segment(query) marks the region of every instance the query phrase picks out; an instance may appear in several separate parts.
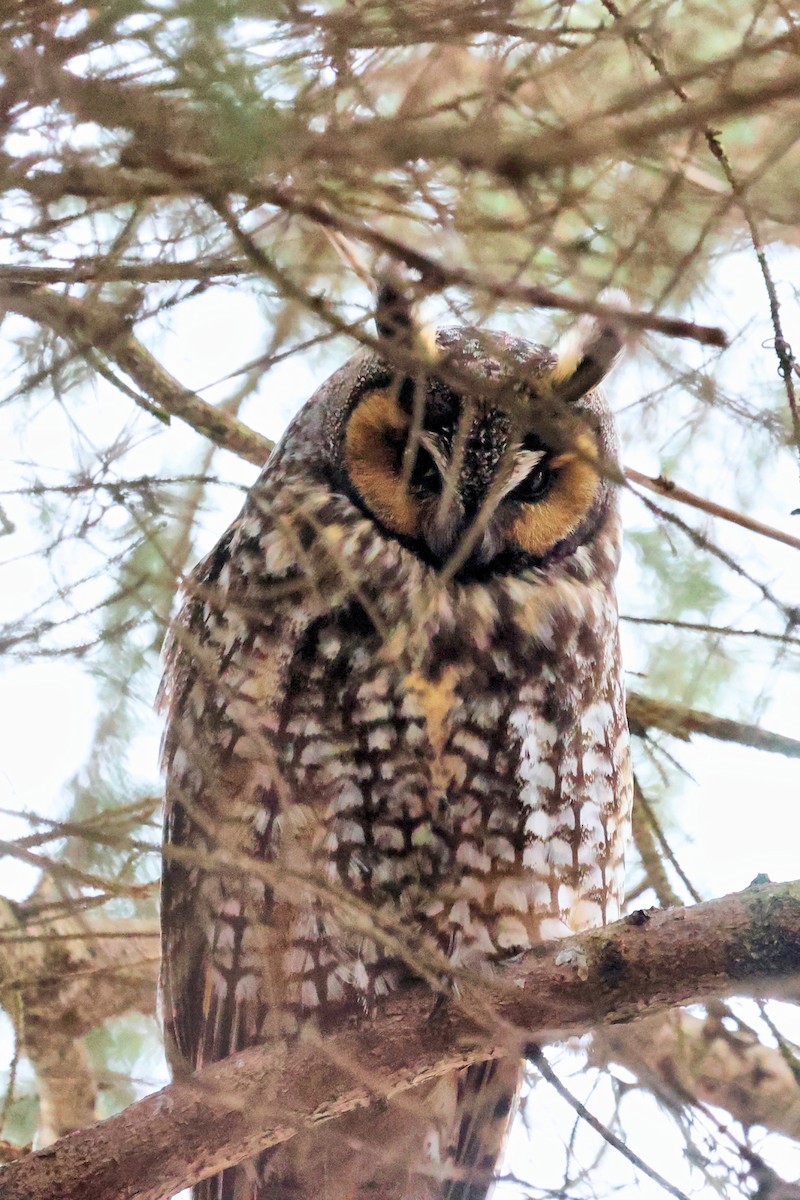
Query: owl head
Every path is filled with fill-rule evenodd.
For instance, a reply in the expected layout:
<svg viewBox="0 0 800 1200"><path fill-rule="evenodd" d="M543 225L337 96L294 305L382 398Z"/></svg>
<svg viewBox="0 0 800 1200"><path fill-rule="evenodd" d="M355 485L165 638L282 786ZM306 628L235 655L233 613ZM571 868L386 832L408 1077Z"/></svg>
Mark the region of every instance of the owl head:
<svg viewBox="0 0 800 1200"><path fill-rule="evenodd" d="M410 316L395 294L378 305L378 329L386 347L386 356L366 351L355 356L321 388L312 401L315 446L324 445L323 462L316 462L328 486L345 495L388 536L398 541L435 569L462 582L544 566L566 558L595 536L611 510L616 457L614 422L599 386L623 345L620 324L612 320L581 318L554 350L506 335L468 328L442 327L422 349Z"/></svg>

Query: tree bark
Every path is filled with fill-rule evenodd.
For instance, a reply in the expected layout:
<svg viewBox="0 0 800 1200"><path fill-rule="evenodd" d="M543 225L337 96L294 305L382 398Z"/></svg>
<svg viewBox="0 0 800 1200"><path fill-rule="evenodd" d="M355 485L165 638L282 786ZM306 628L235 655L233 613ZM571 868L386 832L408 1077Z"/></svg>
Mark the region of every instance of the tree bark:
<svg viewBox="0 0 800 1200"><path fill-rule="evenodd" d="M713 714L645 696L639 693L629 692L627 698L627 711L631 732L636 735L641 735L651 728L657 728L683 741L689 741L693 733L719 740L731 742L790 757L800 757L800 740L764 729L758 726L717 716Z"/></svg>

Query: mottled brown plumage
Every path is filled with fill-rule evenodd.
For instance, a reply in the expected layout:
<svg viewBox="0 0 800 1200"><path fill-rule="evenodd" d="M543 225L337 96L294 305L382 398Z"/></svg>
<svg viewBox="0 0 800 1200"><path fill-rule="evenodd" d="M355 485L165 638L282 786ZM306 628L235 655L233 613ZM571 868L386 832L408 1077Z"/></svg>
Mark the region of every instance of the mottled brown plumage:
<svg viewBox="0 0 800 1200"><path fill-rule="evenodd" d="M366 351L357 355L320 388L289 427L231 528L194 573L171 639L166 679L167 852L163 888L163 993L168 1048L174 1065L199 1066L264 1039L290 1039L307 1019L327 1028L369 1012L406 977L484 971L530 944L611 920L619 910L630 803L630 775L614 589L621 530L606 467L616 458L612 420L597 386L619 346L614 327L584 322L560 355L507 336L446 328L437 334L438 360L412 379ZM482 1200L496 1163L520 1074L520 1064L504 1060L428 1086L409 1103L354 1116L197 1187L197 1197L243 1200L296 1197L300 1200ZM170 845L192 851L195 862L169 858Z"/></svg>

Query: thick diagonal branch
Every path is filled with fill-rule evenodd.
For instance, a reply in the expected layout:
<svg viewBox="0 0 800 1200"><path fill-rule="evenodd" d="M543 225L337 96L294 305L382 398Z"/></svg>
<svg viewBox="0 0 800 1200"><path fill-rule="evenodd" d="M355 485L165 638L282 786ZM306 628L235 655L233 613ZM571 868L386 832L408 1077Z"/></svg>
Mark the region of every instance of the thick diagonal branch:
<svg viewBox="0 0 800 1200"><path fill-rule="evenodd" d="M800 970L800 883L762 886L693 908L634 915L605 930L542 947L507 967L501 980L461 989L457 1000L431 1016L431 991L420 986L394 996L377 1017L326 1038L308 1035L289 1047L264 1046L240 1054L175 1083L116 1116L5 1169L0 1178L3 1200L44 1200L56 1196L81 1196L81 1200L159 1200L198 1180L350 1112L399 1095L432 1078L487 1058L523 1053L528 1040L579 1033L599 1024L625 1022L679 1005L728 994L776 995Z"/></svg>

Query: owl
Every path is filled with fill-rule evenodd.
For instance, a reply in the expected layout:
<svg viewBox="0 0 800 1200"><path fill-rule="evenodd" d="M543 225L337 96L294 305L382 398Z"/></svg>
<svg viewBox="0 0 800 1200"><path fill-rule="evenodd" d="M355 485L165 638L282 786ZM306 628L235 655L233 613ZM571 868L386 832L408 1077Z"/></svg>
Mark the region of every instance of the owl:
<svg viewBox="0 0 800 1200"><path fill-rule="evenodd" d="M505 334L448 326L425 342L401 293L387 283L378 296L378 350L363 349L322 385L289 426L229 530L195 570L171 635L162 697L167 710L162 992L167 1049L174 1071L187 1071L264 1041L289 1045L309 1021L323 1031L370 1017L388 994L412 978L428 980L444 1004L465 976L500 971L504 960L537 943L606 923L619 913L631 800L631 779L614 584L620 549L614 422L599 387L621 347L616 321L582 318L554 351ZM491 1183L519 1086L522 1063L507 1057L422 1086L407 1100L349 1116L195 1186L194 1200L483 1200Z"/></svg>

